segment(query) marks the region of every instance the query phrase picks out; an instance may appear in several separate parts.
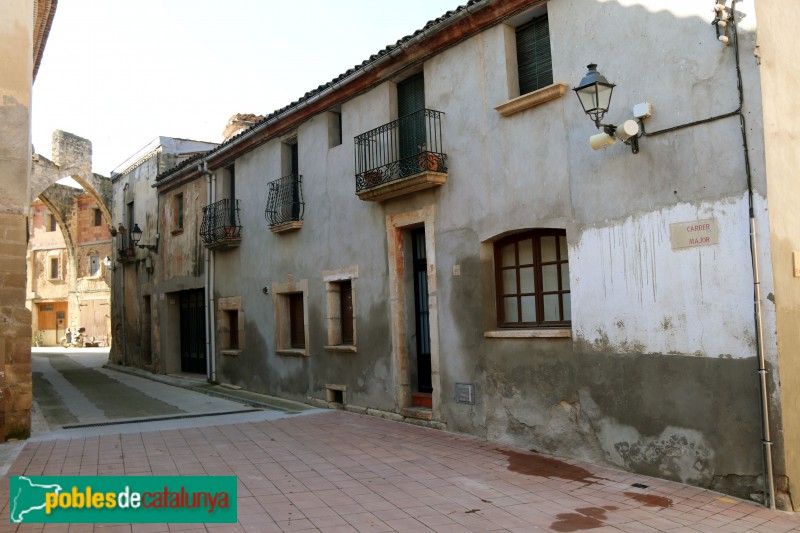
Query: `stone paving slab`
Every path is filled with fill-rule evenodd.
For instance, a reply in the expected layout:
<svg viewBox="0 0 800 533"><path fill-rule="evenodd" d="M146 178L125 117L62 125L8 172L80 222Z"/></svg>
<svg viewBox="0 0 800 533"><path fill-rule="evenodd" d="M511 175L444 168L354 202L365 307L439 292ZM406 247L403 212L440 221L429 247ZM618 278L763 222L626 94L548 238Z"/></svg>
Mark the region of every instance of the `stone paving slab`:
<svg viewBox="0 0 800 533"><path fill-rule="evenodd" d="M506 446L425 428L342 411L326 411L271 420L212 426L28 442L9 471L9 475L238 475L238 524L40 525L9 525L8 479L3 479L0 489L0 531L136 532L203 531L267 533L285 531L358 532L421 532L548 531L639 532L668 531L677 533L800 531L800 516L766 509L753 503L682 484L545 456Z"/></svg>

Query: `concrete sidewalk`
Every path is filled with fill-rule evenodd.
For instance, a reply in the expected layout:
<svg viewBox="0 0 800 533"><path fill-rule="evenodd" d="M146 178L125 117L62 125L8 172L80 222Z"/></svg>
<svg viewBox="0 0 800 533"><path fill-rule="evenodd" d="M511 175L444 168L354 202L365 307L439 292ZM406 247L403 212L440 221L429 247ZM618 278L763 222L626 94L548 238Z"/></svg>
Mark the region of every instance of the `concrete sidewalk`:
<svg viewBox="0 0 800 533"><path fill-rule="evenodd" d="M236 424L28 442L8 473L12 475L238 475L238 524L222 525L21 525L9 525L8 480L3 480L0 502L2 509L0 531L114 531L137 532L195 531L237 531L260 532L295 531L353 532L576 531L581 530L639 532L661 531L684 532L800 531L800 516L765 509L755 504L678 483L553 458L449 433L347 412L326 411L278 419Z"/></svg>

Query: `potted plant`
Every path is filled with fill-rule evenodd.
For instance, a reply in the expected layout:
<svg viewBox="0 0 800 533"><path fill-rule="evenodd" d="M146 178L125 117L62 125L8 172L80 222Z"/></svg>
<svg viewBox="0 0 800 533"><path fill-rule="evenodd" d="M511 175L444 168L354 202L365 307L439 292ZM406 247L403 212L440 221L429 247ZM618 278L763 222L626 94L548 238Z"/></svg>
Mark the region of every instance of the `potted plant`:
<svg viewBox="0 0 800 533"><path fill-rule="evenodd" d="M43 332L42 330L38 330L34 333L33 338L34 344L36 347L40 347L43 340Z"/></svg>
<svg viewBox="0 0 800 533"><path fill-rule="evenodd" d="M431 171L436 172L439 168L440 157L437 153L428 152L425 144L419 146L419 151L418 162L421 171Z"/></svg>
<svg viewBox="0 0 800 533"><path fill-rule="evenodd" d="M372 170L364 173L364 180L366 187L373 187L378 185L382 182L383 178L382 172L379 170Z"/></svg>
<svg viewBox="0 0 800 533"><path fill-rule="evenodd" d="M232 239L236 237L237 227L235 226L225 226L225 238L228 239Z"/></svg>

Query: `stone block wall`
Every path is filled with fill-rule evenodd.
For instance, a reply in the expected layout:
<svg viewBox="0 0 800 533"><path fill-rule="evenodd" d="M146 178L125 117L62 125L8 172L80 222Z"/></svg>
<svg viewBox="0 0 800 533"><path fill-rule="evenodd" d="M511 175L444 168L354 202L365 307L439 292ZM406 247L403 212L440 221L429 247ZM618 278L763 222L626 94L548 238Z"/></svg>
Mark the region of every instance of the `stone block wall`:
<svg viewBox="0 0 800 533"><path fill-rule="evenodd" d="M0 388L2 395L2 414L4 418L5 434L0 433L0 438L27 438L30 433L30 411L32 400L31 361L31 313L25 306L26 266L26 217L20 214L8 213L0 213L0 318L3 334L0 338L0 359L5 361Z"/></svg>

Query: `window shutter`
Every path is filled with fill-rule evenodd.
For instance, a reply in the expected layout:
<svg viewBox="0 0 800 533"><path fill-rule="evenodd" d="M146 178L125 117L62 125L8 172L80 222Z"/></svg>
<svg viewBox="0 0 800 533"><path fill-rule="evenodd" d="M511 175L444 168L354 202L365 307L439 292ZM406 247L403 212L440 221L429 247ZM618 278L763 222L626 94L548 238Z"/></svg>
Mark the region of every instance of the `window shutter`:
<svg viewBox="0 0 800 533"><path fill-rule="evenodd" d="M424 85L424 78L422 74L418 74L398 84L397 88L398 92L398 118L405 116L425 108Z"/></svg>
<svg viewBox="0 0 800 533"><path fill-rule="evenodd" d="M546 14L534 19L529 23L519 28L516 33L520 95L542 88L553 83L551 52L550 47L548 18Z"/></svg>
<svg viewBox="0 0 800 533"><path fill-rule="evenodd" d="M419 170L417 155L420 151L421 146L426 144L425 123L422 114L402 119L425 108L424 88L424 79L423 74L418 74L399 83L397 87L398 99L398 116L401 120L398 129L401 164L401 175L407 175Z"/></svg>

